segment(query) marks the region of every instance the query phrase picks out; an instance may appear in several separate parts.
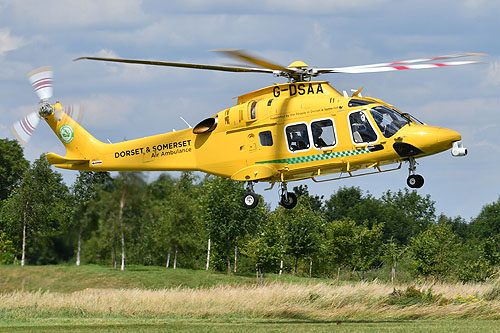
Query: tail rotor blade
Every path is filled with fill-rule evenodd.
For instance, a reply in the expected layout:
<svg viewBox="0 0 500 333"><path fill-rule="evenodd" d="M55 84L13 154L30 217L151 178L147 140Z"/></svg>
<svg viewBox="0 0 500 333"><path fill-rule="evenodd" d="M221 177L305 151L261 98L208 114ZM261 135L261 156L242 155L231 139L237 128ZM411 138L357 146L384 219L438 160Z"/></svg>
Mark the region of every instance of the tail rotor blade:
<svg viewBox="0 0 500 333"><path fill-rule="evenodd" d="M50 99L53 95L53 74L52 67L43 67L29 73L28 76L30 82L38 96L40 100L46 100Z"/></svg>
<svg viewBox="0 0 500 333"><path fill-rule="evenodd" d="M80 123L83 117L83 115L84 109L82 105L66 105L64 108L64 112L71 118L75 121L79 123Z"/></svg>
<svg viewBox="0 0 500 333"><path fill-rule="evenodd" d="M22 119L16 122L11 126L11 130L14 135L20 144L24 146L27 145L30 139L39 123L40 119L37 112L33 112Z"/></svg>

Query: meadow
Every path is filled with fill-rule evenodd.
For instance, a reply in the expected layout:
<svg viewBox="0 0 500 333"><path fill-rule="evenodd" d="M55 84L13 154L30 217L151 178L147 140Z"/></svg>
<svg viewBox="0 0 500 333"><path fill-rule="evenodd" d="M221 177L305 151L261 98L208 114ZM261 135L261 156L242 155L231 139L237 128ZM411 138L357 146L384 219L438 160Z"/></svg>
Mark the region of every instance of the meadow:
<svg viewBox="0 0 500 333"><path fill-rule="evenodd" d="M111 267L93 266L20 266L0 265L0 329L18 331L45 329L50 331L71 329L82 331L97 329L138 330L171 330L258 331L285 331L289 330L318 331L337 329L343 331L362 329L366 331L418 331L425 327L431 331L464 331L475 328L490 331L496 330L500 316L500 284L497 280L482 284L466 284L426 283L393 285L381 282L337 282L327 279L313 279L288 275L269 275L262 281L252 276L228 275L214 272L156 267L133 266L122 272Z"/></svg>

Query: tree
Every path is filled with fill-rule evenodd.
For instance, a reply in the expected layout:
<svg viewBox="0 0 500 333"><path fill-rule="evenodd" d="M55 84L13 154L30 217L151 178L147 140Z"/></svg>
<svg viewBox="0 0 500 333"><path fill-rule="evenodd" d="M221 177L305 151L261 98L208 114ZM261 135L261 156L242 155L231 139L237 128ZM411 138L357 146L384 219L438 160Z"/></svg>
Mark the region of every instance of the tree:
<svg viewBox="0 0 500 333"><path fill-rule="evenodd" d="M121 263L120 267L121 271L125 269L126 241L132 249L129 254L136 254L140 248L141 238L144 233L143 226L148 217L146 213L145 196L146 183L142 172L119 172L117 176L113 178L112 185L106 191L102 191L96 205L99 216L97 229L89 240L86 245L87 251L95 257L89 261L101 261L111 253L111 262L114 268L117 264L117 250L120 250ZM138 246L133 246L135 242Z"/></svg>
<svg viewBox="0 0 500 333"><path fill-rule="evenodd" d="M379 222L384 221L385 216L382 202L369 194L363 195L362 191L357 187L342 187L325 202L325 214L327 221L340 220L347 218L354 221L358 225L363 225L368 224L368 226L376 225Z"/></svg>
<svg viewBox="0 0 500 333"><path fill-rule="evenodd" d="M15 250L12 243L7 237L6 233L0 230L0 264L12 263L14 258L15 252Z"/></svg>
<svg viewBox="0 0 500 333"><path fill-rule="evenodd" d="M52 170L46 158L42 154L25 173L19 186L11 194L2 207L3 220L7 221L7 230L17 249L21 248L21 265L25 264L27 240L31 240L31 248L32 262L53 262L57 254L49 250L55 248L45 243L50 243L52 237L61 233L67 225L69 220L68 207L69 198L67 186L63 183L61 174Z"/></svg>
<svg viewBox="0 0 500 333"><path fill-rule="evenodd" d="M387 191L383 195L381 199L384 205L383 212L383 217L378 220L384 223L384 240L392 239L399 244L407 244L411 237L415 237L423 231L428 229L436 219L434 203L427 194L424 198L415 191L404 190L395 192Z"/></svg>
<svg viewBox="0 0 500 333"><path fill-rule="evenodd" d="M72 218L78 229L77 249L76 258L76 266L80 265L81 244L82 234L84 229L91 219L96 217L91 213L96 211L89 208L89 205L98 198L98 196L101 190L111 185L112 180L109 172L79 171L79 174L71 188L74 202Z"/></svg>
<svg viewBox="0 0 500 333"><path fill-rule="evenodd" d="M323 202L322 201L324 196L312 195L309 192L307 185L298 185L300 186L293 187L293 191L297 197L298 198L302 197L313 211L322 211L323 206Z"/></svg>
<svg viewBox="0 0 500 333"><path fill-rule="evenodd" d="M383 245L383 260L391 265L391 282L394 283L396 279L396 272L397 264L403 254L406 250L406 248L398 245L392 237L388 242Z"/></svg>
<svg viewBox="0 0 500 333"><path fill-rule="evenodd" d="M282 218L282 209L277 209L267 218L265 223L260 224L257 232L255 236L247 242L242 252L254 261L258 270L260 273L263 279L265 272L270 272L277 269L279 266L284 254L285 243L284 236L284 222ZM279 211L281 213L275 213Z"/></svg>
<svg viewBox="0 0 500 333"><path fill-rule="evenodd" d="M261 205L254 209L248 209L243 206L242 199L245 192L242 183L219 177L207 177L204 184L201 189L200 202L202 217L205 224L208 235L217 251L226 261L228 274L231 274L231 255L238 243L245 235L256 233L257 225L262 221L264 214L264 207Z"/></svg>
<svg viewBox="0 0 500 333"><path fill-rule="evenodd" d="M383 230L383 224L375 224L370 228L366 225L360 226L356 226L355 247L355 251L353 257L352 267L357 270L362 272L362 279L363 281L365 272L369 270L379 261L382 247Z"/></svg>
<svg viewBox="0 0 500 333"><path fill-rule="evenodd" d="M117 216L120 234L121 252L121 270L123 271L125 267L125 231L127 220L124 215L126 211L126 203L130 207L132 202L139 196L142 194L142 190L145 186L144 174L141 172L120 172L116 180L117 190L117 194L119 195L118 204L118 214ZM135 214L131 214L128 216L133 218Z"/></svg>
<svg viewBox="0 0 500 333"><path fill-rule="evenodd" d="M299 259L313 255L317 251L319 250L320 245L319 238L321 226L323 222L322 215L318 212L313 211L309 205L307 198L302 197L297 206L293 209L289 210L279 207L282 218L286 221L285 228L286 252L294 257L294 274L296 274Z"/></svg>
<svg viewBox="0 0 500 333"><path fill-rule="evenodd" d="M24 157L22 148L16 140L0 139L0 201L6 199L13 189L17 187L19 184L23 175L29 166L29 162Z"/></svg>
<svg viewBox="0 0 500 333"><path fill-rule="evenodd" d="M334 263L337 267L337 282L339 279L341 269L349 264L353 261L353 257L356 250L356 223L350 219L344 218L345 219L332 221L326 224L324 235L322 242L322 251L324 256L328 258L330 262Z"/></svg>
<svg viewBox="0 0 500 333"><path fill-rule="evenodd" d="M416 269L418 273L426 277L433 276L438 279L451 274L453 268L456 263L459 242L450 225L444 224L442 225L435 225L431 227L417 236L412 238L408 250L413 260Z"/></svg>
<svg viewBox="0 0 500 333"><path fill-rule="evenodd" d="M347 217L350 217L351 209L361 203L363 197L361 189L358 187L340 187L335 194L332 194L330 198L325 202L325 216L328 221L338 221L342 220Z"/></svg>
<svg viewBox="0 0 500 333"><path fill-rule="evenodd" d="M348 266L355 271L361 271L362 275L361 278L364 279L364 273L373 267L380 259L383 233L382 235L383 224L374 224L371 228L366 225L358 225L352 220L345 218L342 220L329 222L325 228L324 238L322 242L322 251L337 267L337 281L339 278L341 268Z"/></svg>
<svg viewBox="0 0 500 333"><path fill-rule="evenodd" d="M500 196L497 201L490 204L484 205L482 209L476 218L471 222L470 227L473 236L479 239L498 236L500 235Z"/></svg>
<svg viewBox="0 0 500 333"><path fill-rule="evenodd" d="M197 214L196 206L197 202L198 187L193 184L195 178L191 172L183 172L178 180L176 180L171 192L165 199L157 203L155 220L156 220L154 233L156 242L163 251L168 250L166 263L166 267L169 267L170 259L170 250L174 249L173 269L177 267L178 252L186 253L194 253L199 243L202 229L198 224L201 222L196 218Z"/></svg>

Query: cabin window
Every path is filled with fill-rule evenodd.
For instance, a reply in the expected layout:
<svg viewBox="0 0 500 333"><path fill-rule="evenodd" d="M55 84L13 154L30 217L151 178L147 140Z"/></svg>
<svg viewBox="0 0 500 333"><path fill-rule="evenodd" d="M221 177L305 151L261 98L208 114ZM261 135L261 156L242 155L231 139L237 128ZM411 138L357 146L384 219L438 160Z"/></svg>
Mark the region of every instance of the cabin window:
<svg viewBox="0 0 500 333"><path fill-rule="evenodd" d="M259 137L261 146L272 146L273 144L272 134L271 131L265 131L259 133Z"/></svg>
<svg viewBox="0 0 500 333"><path fill-rule="evenodd" d="M336 145L336 138L333 121L332 119L321 119L323 120L318 120L311 122L311 130L313 138L313 143L315 148L320 149L328 147L332 147Z"/></svg>
<svg viewBox="0 0 500 333"><path fill-rule="evenodd" d="M250 110L250 119L256 119L256 108L257 102L252 102Z"/></svg>
<svg viewBox="0 0 500 333"><path fill-rule="evenodd" d="M349 114L349 121L352 135L354 143L358 144L365 143L369 143L377 141L378 137L376 133L371 125L367 115L362 111L355 111Z"/></svg>
<svg viewBox="0 0 500 333"><path fill-rule="evenodd" d="M294 151L306 150L310 148L310 143L308 133L307 124L305 123L296 124L290 125L285 128L285 132L287 140L289 150L293 152Z"/></svg>

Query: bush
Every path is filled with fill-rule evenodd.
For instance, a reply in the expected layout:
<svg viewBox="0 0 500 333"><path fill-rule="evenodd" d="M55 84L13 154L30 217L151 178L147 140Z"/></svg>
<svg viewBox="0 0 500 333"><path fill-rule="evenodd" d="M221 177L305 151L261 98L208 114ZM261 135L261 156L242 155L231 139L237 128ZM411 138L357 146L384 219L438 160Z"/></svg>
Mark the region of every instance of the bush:
<svg viewBox="0 0 500 333"><path fill-rule="evenodd" d="M463 263L457 272L457 276L460 281L465 283L470 282L483 282L495 275L497 269L487 260L483 257L480 257L476 260L468 260Z"/></svg>
<svg viewBox="0 0 500 333"><path fill-rule="evenodd" d="M432 293L432 288L421 290L418 289L414 286L408 286L404 291L396 289L389 295L385 302L386 304L391 305L397 305L401 307L405 307L414 305L419 304L436 304L443 305L448 303L448 300L440 294L437 295Z"/></svg>

